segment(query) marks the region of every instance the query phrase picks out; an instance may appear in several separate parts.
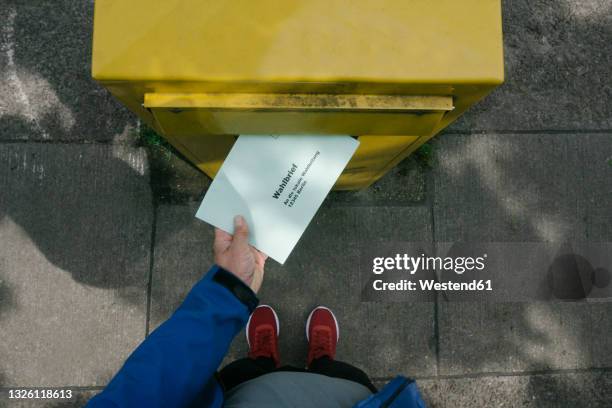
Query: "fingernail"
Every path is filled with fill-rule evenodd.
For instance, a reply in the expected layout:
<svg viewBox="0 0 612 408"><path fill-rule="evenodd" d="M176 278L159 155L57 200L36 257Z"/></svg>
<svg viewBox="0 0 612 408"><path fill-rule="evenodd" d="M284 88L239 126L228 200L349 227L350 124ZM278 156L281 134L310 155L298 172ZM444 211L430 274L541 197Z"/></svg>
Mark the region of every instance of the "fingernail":
<svg viewBox="0 0 612 408"><path fill-rule="evenodd" d="M241 227L243 226L245 221L243 217L240 215L236 215L234 218L234 225L237 227Z"/></svg>

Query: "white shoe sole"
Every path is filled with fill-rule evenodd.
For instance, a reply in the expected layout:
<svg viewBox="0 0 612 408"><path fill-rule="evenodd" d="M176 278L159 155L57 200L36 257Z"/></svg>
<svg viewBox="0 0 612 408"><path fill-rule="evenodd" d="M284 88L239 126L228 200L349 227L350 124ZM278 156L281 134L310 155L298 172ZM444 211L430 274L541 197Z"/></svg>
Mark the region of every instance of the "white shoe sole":
<svg viewBox="0 0 612 408"><path fill-rule="evenodd" d="M314 309L311 312L308 317L306 324L306 337L309 342L309 336L308 329L310 325L311 319L315 311L319 309L323 309L329 311L333 318L336 327L337 337L336 341L338 342L340 333L339 330L339 325L337 319L335 315L329 308L323 306L319 306Z"/></svg>
<svg viewBox="0 0 612 408"><path fill-rule="evenodd" d="M255 310L258 308L269 308L272 312L274 316L276 324L277 336L281 335L280 334L280 327L278 315L272 307L268 305L259 305ZM245 334L248 345L250 349L250 343L248 335L250 323L251 323L251 319L253 314L252 313L249 317L246 327Z"/></svg>

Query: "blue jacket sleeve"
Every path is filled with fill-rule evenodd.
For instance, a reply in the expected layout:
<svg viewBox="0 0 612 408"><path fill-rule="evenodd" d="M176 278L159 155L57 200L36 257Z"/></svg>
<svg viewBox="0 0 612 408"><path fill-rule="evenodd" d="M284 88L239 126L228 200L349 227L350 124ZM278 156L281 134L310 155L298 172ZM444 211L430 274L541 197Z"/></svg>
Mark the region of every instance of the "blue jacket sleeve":
<svg viewBox="0 0 612 408"><path fill-rule="evenodd" d="M255 295L249 288L228 272L215 265L201 281L195 285L182 304L169 319L149 335L130 356L106 388L89 402L88 407L186 407L198 397L208 406L220 406L222 402L222 391L213 376L226 353L233 338L245 325L250 313L257 303Z"/></svg>

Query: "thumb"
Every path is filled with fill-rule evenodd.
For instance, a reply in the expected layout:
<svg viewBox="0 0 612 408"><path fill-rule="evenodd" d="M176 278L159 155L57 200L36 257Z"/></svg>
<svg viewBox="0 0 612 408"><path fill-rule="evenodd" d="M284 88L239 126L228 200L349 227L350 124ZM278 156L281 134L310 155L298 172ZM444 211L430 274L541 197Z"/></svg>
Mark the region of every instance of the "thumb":
<svg viewBox="0 0 612 408"><path fill-rule="evenodd" d="M249 229L245 219L240 215L234 216L234 230L233 243L238 244L248 244Z"/></svg>
<svg viewBox="0 0 612 408"><path fill-rule="evenodd" d="M252 290L257 294L262 285L263 281L264 273L264 269L262 268L256 268L254 274L253 279L250 286Z"/></svg>

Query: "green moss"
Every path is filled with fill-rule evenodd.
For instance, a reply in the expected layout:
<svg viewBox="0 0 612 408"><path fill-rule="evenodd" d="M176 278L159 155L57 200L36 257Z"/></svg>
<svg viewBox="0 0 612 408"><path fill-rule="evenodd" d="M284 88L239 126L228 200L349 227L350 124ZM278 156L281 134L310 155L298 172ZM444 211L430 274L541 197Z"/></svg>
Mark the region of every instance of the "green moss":
<svg viewBox="0 0 612 408"><path fill-rule="evenodd" d="M160 135L153 129L142 122L140 128L138 135L138 144L143 147L148 148L153 157L167 161L171 160L173 156L182 156L164 137Z"/></svg>
<svg viewBox="0 0 612 408"><path fill-rule="evenodd" d="M612 167L612 157L607 160L607 164Z"/></svg>
<svg viewBox="0 0 612 408"><path fill-rule="evenodd" d="M435 153L433 145L428 143L425 143L417 149L414 153L416 157L418 163L423 167L428 168L432 168L434 165L435 157Z"/></svg>
<svg viewBox="0 0 612 408"><path fill-rule="evenodd" d="M149 147L162 147L171 150L173 149L171 145L160 135L156 131L145 124L141 124L140 128L139 137L139 141L142 146Z"/></svg>
<svg viewBox="0 0 612 408"><path fill-rule="evenodd" d="M153 129L142 123L137 135L138 145L147 149L149 158L151 178L150 176L151 187L156 204L163 203L182 203L197 200L201 194L202 190L208 181L207 177L191 163L162 136Z"/></svg>

